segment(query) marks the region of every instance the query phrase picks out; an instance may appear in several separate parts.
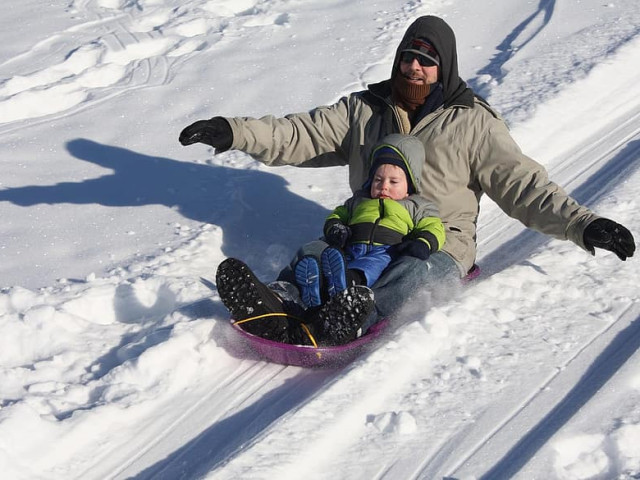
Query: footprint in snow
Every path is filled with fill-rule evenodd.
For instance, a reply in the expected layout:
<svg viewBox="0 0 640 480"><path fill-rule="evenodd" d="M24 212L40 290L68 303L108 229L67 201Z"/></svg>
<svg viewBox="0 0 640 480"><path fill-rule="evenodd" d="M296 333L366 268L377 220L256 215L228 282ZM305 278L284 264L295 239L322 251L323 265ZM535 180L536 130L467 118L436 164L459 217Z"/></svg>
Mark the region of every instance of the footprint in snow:
<svg viewBox="0 0 640 480"><path fill-rule="evenodd" d="M371 425L378 431L385 435L390 434L404 435L414 433L417 429L417 424L414 417L411 413L404 411L399 412L387 412L380 414L372 414L367 416L367 425Z"/></svg>

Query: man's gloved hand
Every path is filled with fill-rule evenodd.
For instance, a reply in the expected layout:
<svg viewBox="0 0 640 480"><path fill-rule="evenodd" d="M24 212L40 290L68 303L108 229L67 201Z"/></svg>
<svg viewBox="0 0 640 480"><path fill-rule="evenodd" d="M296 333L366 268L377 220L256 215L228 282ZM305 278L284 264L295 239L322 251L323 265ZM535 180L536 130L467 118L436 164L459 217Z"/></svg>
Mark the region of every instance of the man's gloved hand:
<svg viewBox="0 0 640 480"><path fill-rule="evenodd" d="M427 260L431 254L431 250L428 244L422 241L413 239L414 240L405 240L399 244L398 244L393 247L394 253L400 256L404 255L407 256L412 256L422 260Z"/></svg>
<svg viewBox="0 0 640 480"><path fill-rule="evenodd" d="M589 224L585 229L583 235L583 241L587 249L593 254L595 254L595 248L600 248L611 251L617 255L623 261L633 256L635 249L635 242L633 236L629 230L623 226L611 220L604 218L598 218Z"/></svg>
<svg viewBox="0 0 640 480"><path fill-rule="evenodd" d="M339 222L335 222L328 226L325 230L325 241L331 246L339 248L343 248L346 244L348 240L351 235L351 230L348 226L344 224Z"/></svg>
<svg viewBox="0 0 640 480"><path fill-rule="evenodd" d="M181 132L179 138L180 143L184 146L190 145L196 143L203 143L211 146L220 151L225 151L229 149L233 141L233 135L231 127L226 119L222 117L215 117L209 120L199 120L185 128Z"/></svg>

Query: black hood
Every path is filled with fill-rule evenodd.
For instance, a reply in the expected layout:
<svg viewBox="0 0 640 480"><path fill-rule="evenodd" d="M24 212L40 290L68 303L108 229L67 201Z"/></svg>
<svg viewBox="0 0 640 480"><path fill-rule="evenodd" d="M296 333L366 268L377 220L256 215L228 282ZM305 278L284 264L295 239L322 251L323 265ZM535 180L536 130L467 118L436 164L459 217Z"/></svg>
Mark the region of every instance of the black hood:
<svg viewBox="0 0 640 480"><path fill-rule="evenodd" d="M474 93L459 76L458 69L457 51L455 35L450 26L441 18L433 16L422 16L413 22L408 28L397 50L393 65L391 79L399 69L400 51L411 48L412 39L419 38L427 40L438 52L440 59L440 80L443 86L444 106L447 107L453 104L472 106Z"/></svg>

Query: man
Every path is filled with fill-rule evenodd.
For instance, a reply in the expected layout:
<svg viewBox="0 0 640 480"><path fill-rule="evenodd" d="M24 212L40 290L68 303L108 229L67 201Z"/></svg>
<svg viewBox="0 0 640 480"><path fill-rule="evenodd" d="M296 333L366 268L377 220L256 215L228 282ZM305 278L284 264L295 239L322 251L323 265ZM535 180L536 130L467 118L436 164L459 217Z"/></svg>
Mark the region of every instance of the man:
<svg viewBox="0 0 640 480"><path fill-rule="evenodd" d="M396 312L408 298L409 294L423 288L435 288L458 280L472 268L476 255L476 225L481 195L486 194L506 213L531 228L559 239L568 239L593 254L595 248L611 250L623 261L635 252L634 238L626 228L609 219L600 217L568 196L561 187L550 181L544 168L520 151L500 116L484 101L476 96L458 74L456 41L453 31L441 18L423 15L409 26L396 52L390 79L368 86L367 90L353 93L339 100L336 104L281 118L267 116L260 119L216 117L196 122L183 130L179 140L184 146L199 142L213 146L218 151L238 149L269 165L328 166L348 164L350 185L354 192L366 179L369 168L370 149L384 136L391 133L410 133L423 142L427 158L420 179L422 194L438 206L446 232L446 240L441 250L431 255L426 262L415 257L403 256L390 265L373 287L378 314L384 316ZM291 280L290 271L283 271L279 280ZM315 254L311 248L305 254Z"/></svg>

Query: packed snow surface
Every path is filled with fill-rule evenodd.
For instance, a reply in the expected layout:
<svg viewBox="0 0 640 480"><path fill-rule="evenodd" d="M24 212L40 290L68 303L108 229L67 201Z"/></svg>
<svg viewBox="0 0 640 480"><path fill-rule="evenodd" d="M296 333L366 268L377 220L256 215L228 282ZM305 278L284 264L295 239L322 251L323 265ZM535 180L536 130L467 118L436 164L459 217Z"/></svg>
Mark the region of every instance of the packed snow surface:
<svg viewBox="0 0 640 480"><path fill-rule="evenodd" d="M378 344L349 365L331 369L306 369L264 362L237 342L217 293L202 284L200 277L213 281L218 263L230 256L244 259L263 280L272 280L303 242L319 237L324 216L349 195L346 168L306 169L264 167L239 151L217 155L203 144L183 149L176 140L181 129L193 121L218 115L283 115L334 102L343 95L389 77L394 51L408 24L422 14L442 15L456 31L461 75L505 117L522 149L547 167L552 177L582 203L640 234L640 3L636 0L539 0L328 1L280 0L74 0L58 2L4 0L0 26L0 400L0 470L6 479L301 479L640 479L640 274L637 256L624 263L603 250L594 257L571 244L528 231L484 199L479 224L479 279L437 303L414 302Z"/></svg>

